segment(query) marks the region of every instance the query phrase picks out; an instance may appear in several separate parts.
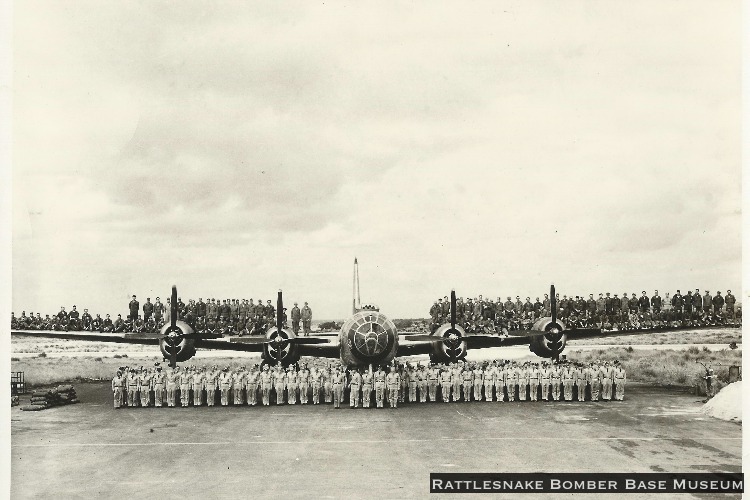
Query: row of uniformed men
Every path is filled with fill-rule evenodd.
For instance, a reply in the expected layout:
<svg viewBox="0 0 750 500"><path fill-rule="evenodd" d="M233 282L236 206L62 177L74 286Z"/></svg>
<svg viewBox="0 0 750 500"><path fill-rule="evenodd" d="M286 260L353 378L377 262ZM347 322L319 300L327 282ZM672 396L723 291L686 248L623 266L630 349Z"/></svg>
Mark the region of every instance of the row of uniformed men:
<svg viewBox="0 0 750 500"><path fill-rule="evenodd" d="M307 404L311 395L313 404L320 404L321 396L338 409L348 393L350 408L370 407L374 397L375 406L382 408L387 397L390 408L397 408L399 402L473 401L579 400L623 400L626 381L625 370L616 362L593 363L588 366L566 362L561 364L500 362L496 361L484 363L458 363L447 365L398 364L387 371L381 366L375 371L346 371L338 361L319 361L286 368L254 365L248 371L244 366L235 370L192 366L165 370L160 367L119 370L112 381L115 409L124 406L188 406L215 405L217 397L223 405L270 404L273 396L277 404Z"/></svg>

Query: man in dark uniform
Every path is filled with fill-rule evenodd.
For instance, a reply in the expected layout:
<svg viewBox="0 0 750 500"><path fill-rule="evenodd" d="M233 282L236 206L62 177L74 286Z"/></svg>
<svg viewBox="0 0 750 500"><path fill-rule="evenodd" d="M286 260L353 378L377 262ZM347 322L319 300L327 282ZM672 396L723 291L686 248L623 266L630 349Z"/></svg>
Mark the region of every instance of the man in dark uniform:
<svg viewBox="0 0 750 500"><path fill-rule="evenodd" d="M138 301L136 299L136 295L133 295L131 300L129 304L129 314L128 318L133 320L139 315L140 309L140 305Z"/></svg>
<svg viewBox="0 0 750 500"><path fill-rule="evenodd" d="M301 317L304 335L309 336L311 329L312 311L307 302L305 302L303 307L301 311Z"/></svg>
<svg viewBox="0 0 750 500"><path fill-rule="evenodd" d="M727 294L725 296L724 301L726 306L727 318L731 320L733 324L736 320L735 308L736 300L735 296L731 292L731 290L727 290Z"/></svg>
<svg viewBox="0 0 750 500"><path fill-rule="evenodd" d="M707 289L702 299L703 305L703 309L704 315L708 315L712 306L712 297L709 291Z"/></svg>
<svg viewBox="0 0 750 500"><path fill-rule="evenodd" d="M154 311L153 309L154 319L157 327L161 326L162 319L165 309L164 305L160 302L160 298L156 297L154 305Z"/></svg>
<svg viewBox="0 0 750 500"><path fill-rule="evenodd" d="M147 302L143 304L144 321L148 321L153 313L154 309L154 305L150 302L150 298L147 298Z"/></svg>
<svg viewBox="0 0 750 500"><path fill-rule="evenodd" d="M721 311L722 307L724 306L725 302L724 298L722 296L720 291L717 291L717 294L713 297L712 301L714 309L714 315L718 315Z"/></svg>
<svg viewBox="0 0 750 500"><path fill-rule="evenodd" d="M196 305L196 317L199 318L205 318L205 317L207 313L207 306L205 302L204 302L202 298L198 298L200 299Z"/></svg>
<svg viewBox="0 0 750 500"><path fill-rule="evenodd" d="M301 312L298 306L298 302L294 302L294 306L291 311L292 330L296 336L299 333L301 316Z"/></svg>
<svg viewBox="0 0 750 500"><path fill-rule="evenodd" d="M703 309L703 298L700 294L699 289L696 289L692 296L693 302L693 306L695 314L697 317L697 319L700 319Z"/></svg>
<svg viewBox="0 0 750 500"><path fill-rule="evenodd" d="M121 315L119 313L113 325L113 331L116 333L120 333L125 331L125 323L122 319ZM137 313L136 316L137 318Z"/></svg>
<svg viewBox="0 0 750 500"><path fill-rule="evenodd" d="M101 332L101 333L108 332L112 332L113 328L113 323L111 319L109 314L106 314L105 318L102 323Z"/></svg>
<svg viewBox="0 0 750 500"><path fill-rule="evenodd" d="M683 313L684 299L680 292L679 288L672 298L672 303L673 317L680 321L683 317Z"/></svg>
<svg viewBox="0 0 750 500"><path fill-rule="evenodd" d="M655 292L653 296L651 297L650 301L653 312L656 314L660 313L662 306L662 300L657 289Z"/></svg>
<svg viewBox="0 0 750 500"><path fill-rule="evenodd" d="M76 331L81 329L79 318L80 317L79 313L74 305L70 313L69 314L69 318L68 329Z"/></svg>
<svg viewBox="0 0 750 500"><path fill-rule="evenodd" d="M89 314L88 309L84 309L84 312L81 319L82 326L83 330L90 331L92 331L92 323L93 319L91 315Z"/></svg>
<svg viewBox="0 0 750 500"><path fill-rule="evenodd" d="M641 313L645 313L650 307L650 300L648 296L647 295L646 291L642 291L642 294L638 302Z"/></svg>
<svg viewBox="0 0 750 500"><path fill-rule="evenodd" d="M101 333L102 323L102 319L98 313L95 318L94 317L91 323L91 331L100 331Z"/></svg>

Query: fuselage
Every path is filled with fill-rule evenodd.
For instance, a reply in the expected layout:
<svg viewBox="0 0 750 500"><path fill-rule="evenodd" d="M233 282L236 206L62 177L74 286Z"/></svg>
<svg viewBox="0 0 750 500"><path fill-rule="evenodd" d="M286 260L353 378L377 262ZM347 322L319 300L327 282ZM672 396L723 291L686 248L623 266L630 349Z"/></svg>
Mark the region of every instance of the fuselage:
<svg viewBox="0 0 750 500"><path fill-rule="evenodd" d="M376 310L361 310L350 317L344 324L339 334L340 352L340 358L343 364L350 366L384 365L393 360L398 349L398 334L394 323L383 314Z"/></svg>

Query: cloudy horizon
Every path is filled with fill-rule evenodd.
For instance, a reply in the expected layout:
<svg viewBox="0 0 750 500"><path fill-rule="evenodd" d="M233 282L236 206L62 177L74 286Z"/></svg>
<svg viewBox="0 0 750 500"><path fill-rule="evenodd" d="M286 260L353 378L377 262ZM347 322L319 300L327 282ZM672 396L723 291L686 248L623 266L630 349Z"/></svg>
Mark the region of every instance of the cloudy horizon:
<svg viewBox="0 0 750 500"><path fill-rule="evenodd" d="M175 283L182 298L271 298L282 288L286 302L309 301L316 318L344 318L351 309L352 259L359 258L363 301L376 303L391 317L426 317L432 301L455 288L460 296L542 296L553 281L562 295L686 290L739 291L741 280L741 8L740 2L502 2L356 5L235 3L222 6L179 4L28 1L14 4L13 67L13 216L12 309L54 314L61 305L108 314L125 313L129 296L165 298Z"/></svg>

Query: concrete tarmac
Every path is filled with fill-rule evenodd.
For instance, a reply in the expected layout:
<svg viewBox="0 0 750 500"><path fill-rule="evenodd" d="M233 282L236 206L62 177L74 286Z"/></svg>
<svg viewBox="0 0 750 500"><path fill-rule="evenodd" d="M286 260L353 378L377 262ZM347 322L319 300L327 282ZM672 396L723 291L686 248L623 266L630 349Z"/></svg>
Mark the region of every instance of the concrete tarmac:
<svg viewBox="0 0 750 500"><path fill-rule="evenodd" d="M76 384L81 403L32 413L11 408L12 498L127 498L423 498L429 496L429 472L741 472L741 425L702 416L700 398L689 393L630 383L623 402L493 402L404 404L397 409L334 409L330 404L314 406L147 408L113 409L109 384ZM502 498L572 498L569 494L502 494ZM637 493L626 498L667 498L662 495ZM591 498L616 496L595 494Z"/></svg>

